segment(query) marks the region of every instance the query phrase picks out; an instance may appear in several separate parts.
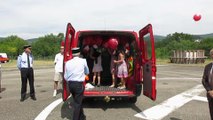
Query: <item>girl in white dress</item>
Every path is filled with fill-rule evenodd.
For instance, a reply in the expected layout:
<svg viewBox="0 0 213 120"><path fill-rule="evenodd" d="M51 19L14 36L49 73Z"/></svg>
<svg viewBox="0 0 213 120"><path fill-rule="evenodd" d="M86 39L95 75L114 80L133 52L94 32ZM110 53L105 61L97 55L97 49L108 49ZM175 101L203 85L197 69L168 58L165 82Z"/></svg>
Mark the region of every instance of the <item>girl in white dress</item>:
<svg viewBox="0 0 213 120"><path fill-rule="evenodd" d="M97 45L93 45L94 51L93 49L92 56L91 56L94 60L94 64L92 72L93 72L93 80L92 84L95 85L95 81L97 77L98 81L97 86L100 87L100 79L101 81L100 74L102 70L103 72L102 64L101 66L102 61L101 57L101 53L102 52L98 51L98 49Z"/></svg>
<svg viewBox="0 0 213 120"><path fill-rule="evenodd" d="M121 86L117 88L121 89L125 89L126 88L125 83L126 85L126 79L128 76L127 63L126 65L125 59L125 55L124 51L121 50L117 53L119 53L118 60L114 60L114 62L117 66L117 77L121 79Z"/></svg>

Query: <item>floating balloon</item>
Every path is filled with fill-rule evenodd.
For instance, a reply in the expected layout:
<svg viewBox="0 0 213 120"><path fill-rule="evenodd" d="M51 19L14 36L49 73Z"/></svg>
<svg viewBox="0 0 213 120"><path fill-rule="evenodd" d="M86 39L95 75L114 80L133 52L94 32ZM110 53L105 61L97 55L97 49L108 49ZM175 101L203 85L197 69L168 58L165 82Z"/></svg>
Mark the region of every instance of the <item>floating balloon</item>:
<svg viewBox="0 0 213 120"><path fill-rule="evenodd" d="M194 21L199 21L201 19L201 15L195 14L193 17Z"/></svg>

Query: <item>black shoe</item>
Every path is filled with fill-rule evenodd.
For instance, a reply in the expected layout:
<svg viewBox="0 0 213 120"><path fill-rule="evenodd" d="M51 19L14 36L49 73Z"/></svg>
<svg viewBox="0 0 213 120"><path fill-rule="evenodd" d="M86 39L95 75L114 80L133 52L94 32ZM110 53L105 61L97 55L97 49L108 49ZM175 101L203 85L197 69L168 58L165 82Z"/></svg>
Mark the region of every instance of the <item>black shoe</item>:
<svg viewBox="0 0 213 120"><path fill-rule="evenodd" d="M86 116L85 115L81 115L83 116L80 116L80 120L86 120Z"/></svg>
<svg viewBox="0 0 213 120"><path fill-rule="evenodd" d="M21 97L20 102L22 102L26 99L24 98L22 98Z"/></svg>
<svg viewBox="0 0 213 120"><path fill-rule="evenodd" d="M95 83L92 82L91 84L94 86L96 86Z"/></svg>
<svg viewBox="0 0 213 120"><path fill-rule="evenodd" d="M37 100L35 96L32 96L31 99L35 101Z"/></svg>

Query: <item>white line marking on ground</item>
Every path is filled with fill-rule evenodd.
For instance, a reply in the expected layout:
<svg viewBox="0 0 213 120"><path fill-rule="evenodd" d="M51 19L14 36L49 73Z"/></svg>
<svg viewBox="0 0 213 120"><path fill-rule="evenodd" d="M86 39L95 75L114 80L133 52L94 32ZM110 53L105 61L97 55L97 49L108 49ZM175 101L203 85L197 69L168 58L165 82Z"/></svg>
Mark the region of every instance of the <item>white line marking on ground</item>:
<svg viewBox="0 0 213 120"><path fill-rule="evenodd" d="M57 106L63 101L61 97L60 99L56 100L46 107L34 120L45 120L47 117L56 106Z"/></svg>
<svg viewBox="0 0 213 120"><path fill-rule="evenodd" d="M192 73L184 72L178 71L180 72L176 71L163 71L160 73L158 74L164 74L169 75L167 74L172 75L178 75L176 74L180 75L184 75L197 76L202 76L202 73L197 74L199 73Z"/></svg>
<svg viewBox="0 0 213 120"><path fill-rule="evenodd" d="M190 80L194 80L192 79L197 80L197 79L201 80L201 78L192 78L182 77L184 78L178 77L166 77L164 78L158 78L156 79L163 80L167 80L174 79L172 80L176 79L175 80L179 79Z"/></svg>
<svg viewBox="0 0 213 120"><path fill-rule="evenodd" d="M150 108L142 112L135 115L133 116L140 118L151 120L160 120L166 116L170 113L182 106L193 99L193 97L198 95L204 91L205 91L202 85L197 85L197 86L173 97L168 99L160 104Z"/></svg>
<svg viewBox="0 0 213 120"><path fill-rule="evenodd" d="M172 66L170 65L155 65L158 66Z"/></svg>
<svg viewBox="0 0 213 120"><path fill-rule="evenodd" d="M206 102L208 102L207 97L195 96L194 95L193 100L194 100Z"/></svg>

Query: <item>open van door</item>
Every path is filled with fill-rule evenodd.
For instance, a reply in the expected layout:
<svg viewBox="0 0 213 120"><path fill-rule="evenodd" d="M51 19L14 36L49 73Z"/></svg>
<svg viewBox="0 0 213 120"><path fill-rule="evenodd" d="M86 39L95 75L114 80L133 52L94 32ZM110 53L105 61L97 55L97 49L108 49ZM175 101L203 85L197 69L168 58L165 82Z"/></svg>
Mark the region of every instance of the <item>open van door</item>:
<svg viewBox="0 0 213 120"><path fill-rule="evenodd" d="M73 46L74 42L73 42L74 40L75 30L69 22L67 25L67 27L65 39L64 49L64 53L63 68L63 74L64 72L65 63L69 60L72 59L72 50L71 50ZM62 98L63 96L63 101L66 101L70 94L67 83L64 78L63 80L63 91Z"/></svg>
<svg viewBox="0 0 213 120"><path fill-rule="evenodd" d="M153 100L157 99L156 98L156 60L155 53L154 38L152 29L152 25L150 24L148 24L148 25L139 31L140 49L142 53L141 56L142 57L141 62L142 67L143 71L143 82L142 80L143 86L143 94Z"/></svg>

